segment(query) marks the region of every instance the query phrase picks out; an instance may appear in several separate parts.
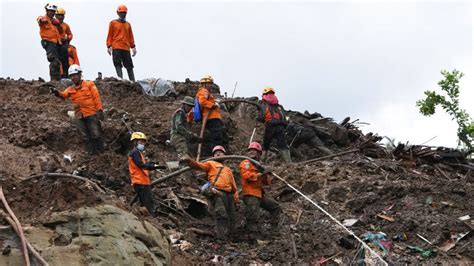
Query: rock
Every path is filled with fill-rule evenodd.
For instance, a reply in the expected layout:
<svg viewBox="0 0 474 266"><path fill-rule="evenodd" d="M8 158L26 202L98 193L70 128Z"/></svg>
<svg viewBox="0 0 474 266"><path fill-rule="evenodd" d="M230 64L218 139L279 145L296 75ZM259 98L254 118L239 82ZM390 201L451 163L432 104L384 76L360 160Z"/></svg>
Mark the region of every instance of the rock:
<svg viewBox="0 0 474 266"><path fill-rule="evenodd" d="M350 191L346 188L342 187L334 187L329 190L327 197L329 200L339 202L343 202L346 200L347 194Z"/></svg>

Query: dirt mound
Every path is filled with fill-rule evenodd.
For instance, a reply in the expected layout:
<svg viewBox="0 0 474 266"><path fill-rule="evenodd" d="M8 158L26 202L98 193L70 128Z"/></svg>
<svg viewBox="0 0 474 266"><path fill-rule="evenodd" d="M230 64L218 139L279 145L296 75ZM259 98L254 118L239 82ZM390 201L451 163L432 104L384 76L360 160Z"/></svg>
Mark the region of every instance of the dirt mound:
<svg viewBox="0 0 474 266"><path fill-rule="evenodd" d="M473 196L474 168L471 162L456 150L398 146L393 153L379 144L381 138L375 134L363 134L357 127L357 120L346 119L338 123L317 113L290 111L290 118L314 131L326 146L335 153L355 149L355 151L338 157L310 163L304 161L320 156L318 150L305 144L291 149L295 163L286 166L276 159L276 152L271 154L269 164L277 173L314 200L340 221L356 219L356 223L349 227L359 236L369 231L385 233L393 247L385 256L386 261L397 263L441 262L473 263L474 246L471 235L467 235L447 252L438 250L437 255L426 258L410 251L409 245L426 249L444 247L451 237L471 231L472 220L461 221L459 217L474 214ZM124 207L134 195L130 185L127 160L126 156L130 148L130 130L145 132L150 137L145 156L150 160L163 162L176 160L177 156L166 143L169 138L170 118L185 95L194 96L199 84L194 81L174 82L178 98L144 96L136 83L107 78L96 82L102 96L106 118L103 124L106 152L96 157L85 156L82 142L67 114L72 108L69 102L51 96L44 82L0 79L0 178L10 204L22 222L34 224L49 217L50 212L76 209L83 206L93 206L104 202ZM135 206L129 209L141 217L168 231L171 236L179 236L174 243L172 252L174 264L223 262L242 263L317 263L323 258L333 257L341 263L350 264L357 252L357 242L325 215L277 179L267 193L279 201L285 213L278 230L271 228L269 215L263 212L258 244L247 240L243 226L243 209L238 214L238 235L234 240L214 238L211 219L206 214L206 201L197 191L204 179L183 175L156 185L154 192L160 215L158 219L150 219ZM256 133L253 140L262 141L263 125L255 123L257 107L239 102L221 103L226 135L226 146L229 154L244 154L254 128ZM106 197L82 181L66 178L43 178L26 181L20 179L45 172L71 173L91 179L107 189ZM229 162L239 184L241 179L237 170L238 161ZM254 102L259 100L255 97L236 100ZM199 133L200 125L193 125L192 130ZM153 174L156 179L169 172ZM204 154L209 154L210 147L205 147ZM420 236L425 238L433 244L427 244Z"/></svg>

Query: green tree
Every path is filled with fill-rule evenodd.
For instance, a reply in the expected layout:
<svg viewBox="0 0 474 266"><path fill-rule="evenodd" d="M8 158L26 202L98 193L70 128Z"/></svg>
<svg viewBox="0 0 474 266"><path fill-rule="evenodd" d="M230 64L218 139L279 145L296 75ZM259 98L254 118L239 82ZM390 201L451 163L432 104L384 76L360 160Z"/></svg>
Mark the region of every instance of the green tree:
<svg viewBox="0 0 474 266"><path fill-rule="evenodd" d="M458 124L458 128L457 132L458 138L458 144L467 148L469 154L474 152L473 145L474 147L474 122L466 111L459 106L459 80L465 75L456 69L451 72L445 70L440 72L445 78L437 83L446 95L441 95L434 91L425 91L426 99L418 100L416 103L421 113L426 116L432 116L435 112L436 106L440 105Z"/></svg>

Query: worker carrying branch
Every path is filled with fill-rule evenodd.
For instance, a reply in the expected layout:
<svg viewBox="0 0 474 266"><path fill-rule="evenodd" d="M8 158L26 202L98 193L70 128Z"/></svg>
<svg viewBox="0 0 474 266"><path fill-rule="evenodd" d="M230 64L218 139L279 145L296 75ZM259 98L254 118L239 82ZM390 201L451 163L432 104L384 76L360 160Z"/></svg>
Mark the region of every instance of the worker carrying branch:
<svg viewBox="0 0 474 266"><path fill-rule="evenodd" d="M104 144L102 138L102 131L100 121L104 119L102 103L99 92L93 81L82 80L82 68L78 65L73 65L68 69L69 76L73 83L73 86L68 87L63 92L59 91L55 88L51 88L51 93L58 97L65 99L70 99L74 106L75 118L75 122L82 138L85 143L87 152L92 155L98 154L104 152Z"/></svg>
<svg viewBox="0 0 474 266"><path fill-rule="evenodd" d="M122 66L126 68L128 75L130 81L135 81L134 70L133 71L134 65L131 56L135 56L137 52L133 33L131 25L126 19L128 8L124 5L119 5L117 9L117 14L119 18L110 22L109 25L108 33L106 42L108 54L112 56L113 61L118 77L123 79ZM132 53L129 53L131 49Z"/></svg>
<svg viewBox="0 0 474 266"><path fill-rule="evenodd" d="M160 164L150 162L146 162L143 152L144 152L147 139L146 135L141 132L133 132L131 136L131 140L133 144L133 149L130 153L128 157L129 166L129 170L131 178L131 183L137 195L140 202L148 211L153 217L157 216L150 184L151 184L149 173L150 170L163 169L167 167L158 165Z"/></svg>
<svg viewBox="0 0 474 266"><path fill-rule="evenodd" d="M263 171L259 171L255 165L250 160L244 160L239 164L242 186L242 194L245 205L245 209L246 229L250 237L255 238L260 231L259 225L260 215L260 207L270 212L271 216L271 224L275 226L278 225L280 219L281 209L280 205L274 200L265 195L263 185L270 185L272 180L271 181L270 169L264 169ZM248 157L253 159L259 161L262 151L261 145L257 142L252 142L248 147Z"/></svg>
<svg viewBox="0 0 474 266"><path fill-rule="evenodd" d="M49 72L51 81L59 81L61 74L60 70L61 66L61 62L59 57L61 41L59 32L57 27L60 23L58 19L54 18L57 8L57 6L52 4L45 4L46 15L37 17L37 21L40 29L41 45L45 49L48 62L49 62Z"/></svg>
<svg viewBox="0 0 474 266"><path fill-rule="evenodd" d="M262 93L262 102L260 108L260 112L257 120L265 124L265 129L263 139L263 150L262 161L265 162L267 158L269 148L273 140L276 140L281 158L287 163L291 163L291 157L288 145L287 145L285 133L285 127L287 126L287 122L283 107L279 103L278 99L275 94L275 90L270 87L265 87Z"/></svg>
<svg viewBox="0 0 474 266"><path fill-rule="evenodd" d="M209 211L215 220L218 237L224 236L226 232L230 237L233 234L235 225L235 214L236 208L239 209L240 203L236 183L231 169L227 166L219 162L212 160L200 163L188 158L187 158L180 161L187 164L194 169L202 171L206 173L209 181L201 189L204 195L207 196L209 203ZM224 156L226 151L223 146L217 146L213 148L213 157L217 157Z"/></svg>

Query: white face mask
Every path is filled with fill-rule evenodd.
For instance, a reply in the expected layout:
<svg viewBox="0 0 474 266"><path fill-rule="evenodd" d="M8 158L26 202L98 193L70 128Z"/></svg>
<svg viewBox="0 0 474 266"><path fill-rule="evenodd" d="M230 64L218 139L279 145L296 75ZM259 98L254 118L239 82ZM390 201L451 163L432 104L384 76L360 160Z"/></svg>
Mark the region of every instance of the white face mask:
<svg viewBox="0 0 474 266"><path fill-rule="evenodd" d="M137 149L141 151L143 151L145 149L145 145L140 143L138 144L137 145Z"/></svg>

